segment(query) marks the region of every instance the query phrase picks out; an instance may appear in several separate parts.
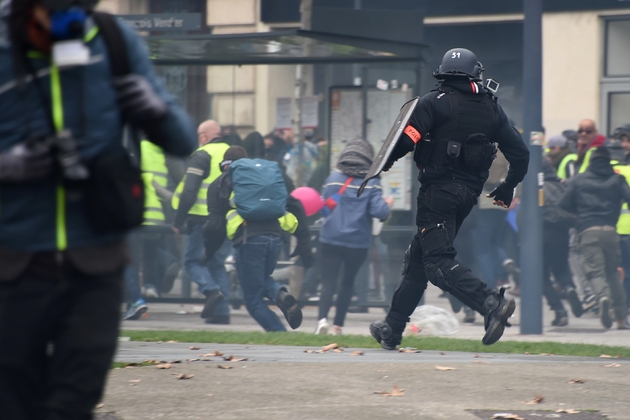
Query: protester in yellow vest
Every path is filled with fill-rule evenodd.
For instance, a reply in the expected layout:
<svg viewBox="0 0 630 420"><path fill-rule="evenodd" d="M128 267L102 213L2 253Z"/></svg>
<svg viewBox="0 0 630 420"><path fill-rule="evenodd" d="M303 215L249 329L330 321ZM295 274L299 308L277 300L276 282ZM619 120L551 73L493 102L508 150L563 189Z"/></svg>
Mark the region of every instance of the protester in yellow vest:
<svg viewBox="0 0 630 420"><path fill-rule="evenodd" d="M173 223L173 227L176 232L182 231L185 224L188 237L184 258L184 269L189 278L198 285L198 289L207 298L200 316L209 322L224 324L229 323L229 309L227 300L230 290L229 280L224 264L225 260L232 251L231 242L226 239L219 250L207 261L203 262L203 239L202 228L208 215L207 200L208 186L221 174L220 164L229 145L224 142L220 136L221 129L217 121L209 120L200 124L198 128L199 149L193 154L189 160L185 175L173 195L172 206L176 211Z"/></svg>
<svg viewBox="0 0 630 420"><path fill-rule="evenodd" d="M568 144L568 139L562 135L557 135L548 139L546 144L547 148L547 156L552 166L555 170L557 175L560 179L565 179L572 178L577 173L576 162L578 158L577 154L572 152Z"/></svg>
<svg viewBox="0 0 630 420"><path fill-rule="evenodd" d="M293 233L297 238L297 245L294 254L299 254L305 267L312 266L313 259L310 243L310 235L305 213L301 204L287 192L286 211L284 215L278 218L251 219L245 220L240 214L235 203L239 203L239 196L234 194L235 184L228 169L233 162L247 157L245 150L237 146L231 146L225 154L224 161L221 166L224 173L209 186L208 193L209 220L204 228L207 256L212 256L225 235L233 239L236 252L236 268L243 293L244 301L249 313L265 331L286 331L285 327L276 314L270 309L264 300L265 296L280 308L292 330L298 328L302 321L302 313L294 296L290 294L284 285L274 280L271 275L276 266L283 243L283 231ZM275 192L269 198L273 200L285 194ZM271 182L267 179L260 182Z"/></svg>
<svg viewBox="0 0 630 420"><path fill-rule="evenodd" d="M579 173L585 172L589 165L594 149L604 144L606 137L598 133L595 121L588 119L584 119L579 123L578 134L578 141L577 145L578 153L578 158L577 162L579 166Z"/></svg>
<svg viewBox="0 0 630 420"><path fill-rule="evenodd" d="M616 227L620 239L621 263L624 277L623 281L628 303L630 303L630 211L627 203L623 203L618 221ZM611 163L615 172L623 176L630 185L630 166L625 163L626 154L622 143L618 138L616 130L615 139L610 141L607 146L611 154Z"/></svg>

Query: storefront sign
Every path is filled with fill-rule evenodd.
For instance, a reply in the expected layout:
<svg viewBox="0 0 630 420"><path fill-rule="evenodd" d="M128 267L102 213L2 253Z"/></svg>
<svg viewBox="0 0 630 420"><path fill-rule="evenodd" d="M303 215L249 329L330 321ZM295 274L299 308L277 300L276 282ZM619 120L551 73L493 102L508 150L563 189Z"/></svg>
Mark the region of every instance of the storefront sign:
<svg viewBox="0 0 630 420"><path fill-rule="evenodd" d="M186 13L184 14L156 14L134 15L117 15L116 17L122 22L127 24L137 31L188 31L199 30L201 27L201 14L197 13Z"/></svg>

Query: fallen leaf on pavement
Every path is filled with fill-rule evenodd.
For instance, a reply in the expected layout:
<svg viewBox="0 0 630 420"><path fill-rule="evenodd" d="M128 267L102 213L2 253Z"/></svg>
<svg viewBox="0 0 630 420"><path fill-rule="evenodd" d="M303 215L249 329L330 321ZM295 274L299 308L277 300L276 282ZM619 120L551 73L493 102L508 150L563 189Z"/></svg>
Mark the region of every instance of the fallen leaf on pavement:
<svg viewBox="0 0 630 420"><path fill-rule="evenodd" d="M214 357L215 355L215 353L208 353L204 354L198 354L199 357Z"/></svg>
<svg viewBox="0 0 630 420"><path fill-rule="evenodd" d="M221 369L231 369L234 367L230 366L222 365L218 365L218 368Z"/></svg>
<svg viewBox="0 0 630 420"><path fill-rule="evenodd" d="M526 404L539 404L543 402L544 400L544 396L540 395L536 395L533 400L525 402L523 403Z"/></svg>
<svg viewBox="0 0 630 420"><path fill-rule="evenodd" d="M104 407L106 405L103 403L99 403L101 404L97 404L95 407L95 409L99 409Z"/></svg>
<svg viewBox="0 0 630 420"><path fill-rule="evenodd" d="M336 348L332 350L334 351L333 352L339 353L344 351L344 350L340 348Z"/></svg>
<svg viewBox="0 0 630 420"><path fill-rule="evenodd" d="M598 357L603 358L613 358L613 356L606 354L602 354Z"/></svg>
<svg viewBox="0 0 630 420"><path fill-rule="evenodd" d="M129 380L130 383L137 383L141 382L141 379L137 379L133 380Z"/></svg>
<svg viewBox="0 0 630 420"><path fill-rule="evenodd" d="M307 353L314 353L314 351L309 349L308 349L303 352Z"/></svg>
<svg viewBox="0 0 630 420"><path fill-rule="evenodd" d="M223 357L224 361L235 362L243 361L247 361L249 359L245 358L237 358L232 355L231 355L227 357Z"/></svg>
<svg viewBox="0 0 630 420"><path fill-rule="evenodd" d="M159 364L155 366L155 368L160 369L169 369L171 368L171 364L167 363L163 364Z"/></svg>
<svg viewBox="0 0 630 420"><path fill-rule="evenodd" d="M613 364L604 365L604 367L612 367L614 368L619 367L622 365L615 363L611 363Z"/></svg>
<svg viewBox="0 0 630 420"><path fill-rule="evenodd" d="M187 359L188 362L193 362L201 360L198 358L190 358L192 359Z"/></svg>
<svg viewBox="0 0 630 420"><path fill-rule="evenodd" d="M585 380L581 379L571 379L569 382L569 384L581 384L585 383Z"/></svg>
<svg viewBox="0 0 630 420"><path fill-rule="evenodd" d="M559 409L554 412L559 413L575 414L580 413L580 411L572 409Z"/></svg>
<svg viewBox="0 0 630 420"><path fill-rule="evenodd" d="M144 363L151 364L159 364L164 362L156 360L150 359L148 359L144 361Z"/></svg>
<svg viewBox="0 0 630 420"><path fill-rule="evenodd" d="M223 353L218 350L216 350L214 354L214 356L221 357L219 356L223 356Z"/></svg>
<svg viewBox="0 0 630 420"><path fill-rule="evenodd" d="M555 354L549 353L540 353L539 356L555 356Z"/></svg>
<svg viewBox="0 0 630 420"><path fill-rule="evenodd" d="M200 350L200 347L195 346L191 346L190 348L189 346L189 350Z"/></svg>
<svg viewBox="0 0 630 420"><path fill-rule="evenodd" d="M493 415L492 419L506 419L521 420L525 420L525 419L516 414L510 413L497 413Z"/></svg>
<svg viewBox="0 0 630 420"><path fill-rule="evenodd" d="M174 340L171 340L167 341L167 343L178 343L178 341Z"/></svg>
<svg viewBox="0 0 630 420"><path fill-rule="evenodd" d="M452 367L442 366L435 366L435 368L436 370L445 371L455 370L456 369Z"/></svg>
<svg viewBox="0 0 630 420"><path fill-rule="evenodd" d="M374 391L374 394L379 394L385 396L394 396L392 397L399 396L404 396L404 389L399 388L396 384L394 386L392 391Z"/></svg>
<svg viewBox="0 0 630 420"><path fill-rule="evenodd" d="M193 374L183 373L176 376L175 379L179 380L190 379L194 377L195 375Z"/></svg>
<svg viewBox="0 0 630 420"><path fill-rule="evenodd" d="M351 353L350 356L360 356L364 355L364 352L362 351L355 351Z"/></svg>
<svg viewBox="0 0 630 420"><path fill-rule="evenodd" d="M399 348L398 352L405 353L420 353L421 351L415 348L410 347L407 347L403 348Z"/></svg>
<svg viewBox="0 0 630 420"><path fill-rule="evenodd" d="M183 362L180 360L174 360L169 362L168 363L174 364L178 364Z"/></svg>
<svg viewBox="0 0 630 420"><path fill-rule="evenodd" d="M333 343L323 347L322 348L321 350L326 351L331 350L339 347L337 343Z"/></svg>
<svg viewBox="0 0 630 420"><path fill-rule="evenodd" d="M443 352L438 353L441 355L445 355L445 353Z"/></svg>

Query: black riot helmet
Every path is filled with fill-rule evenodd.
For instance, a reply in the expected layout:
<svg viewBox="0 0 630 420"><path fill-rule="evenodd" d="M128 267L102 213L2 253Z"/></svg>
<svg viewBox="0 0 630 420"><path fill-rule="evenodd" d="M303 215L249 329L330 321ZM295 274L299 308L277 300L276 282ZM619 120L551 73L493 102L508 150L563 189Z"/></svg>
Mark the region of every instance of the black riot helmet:
<svg viewBox="0 0 630 420"><path fill-rule="evenodd" d="M77 7L84 10L89 11L94 9L99 0L40 0L41 5L47 9L53 11L66 10L72 7Z"/></svg>
<svg viewBox="0 0 630 420"><path fill-rule="evenodd" d="M482 65L477 59L476 55L472 51L462 48L455 48L446 52L439 67L433 74L434 78L441 80L458 77L466 77L470 80L475 81L482 81L482 72L485 70Z"/></svg>

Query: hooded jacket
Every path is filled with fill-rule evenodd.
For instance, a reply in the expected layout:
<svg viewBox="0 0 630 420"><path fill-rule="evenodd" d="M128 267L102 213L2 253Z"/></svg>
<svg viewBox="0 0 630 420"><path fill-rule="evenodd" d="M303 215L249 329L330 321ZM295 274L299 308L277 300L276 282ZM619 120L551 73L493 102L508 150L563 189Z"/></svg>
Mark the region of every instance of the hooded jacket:
<svg viewBox="0 0 630 420"><path fill-rule="evenodd" d="M370 248L371 238L373 218L377 218L383 221L389 216L390 209L383 199L380 178L370 179L361 197L357 197L357 191L360 186L372 163L373 155L373 149L369 143L361 139L349 141L341 154L336 169L325 181L322 192L324 201L338 192L349 178L353 178L339 198L336 207L326 216L320 232L320 242L324 243L352 248Z"/></svg>
<svg viewBox="0 0 630 420"><path fill-rule="evenodd" d="M579 174L570 182L566 191L560 202L560 207L566 211L576 215L576 226L579 233L590 227L597 226L616 226L623 201L630 203L630 188L623 176L615 173L607 157L594 155L586 172Z"/></svg>
<svg viewBox="0 0 630 420"><path fill-rule="evenodd" d="M112 83L112 75L105 42L90 18L86 24L84 41L90 53L90 61L86 66L71 67L60 70L53 66L50 57L40 53L28 54L42 91L33 80L27 80L23 86L18 86L8 28L10 1L4 1L0 6L0 152L5 152L17 144L29 139L54 135L47 109L52 109L58 121L76 137L81 160L87 162L111 149L122 148L123 123ZM122 239L124 234L98 234L90 224L84 202L68 200L61 184L61 171L57 169L48 178L37 182L0 184L0 247L27 253L82 248L111 244ZM118 24L127 48L131 72L144 76L160 97L167 103L169 111L167 117L155 125L163 140L159 145L168 153L184 157L194 150L196 143L194 127L185 113L176 103L156 77L142 41L128 26Z"/></svg>

